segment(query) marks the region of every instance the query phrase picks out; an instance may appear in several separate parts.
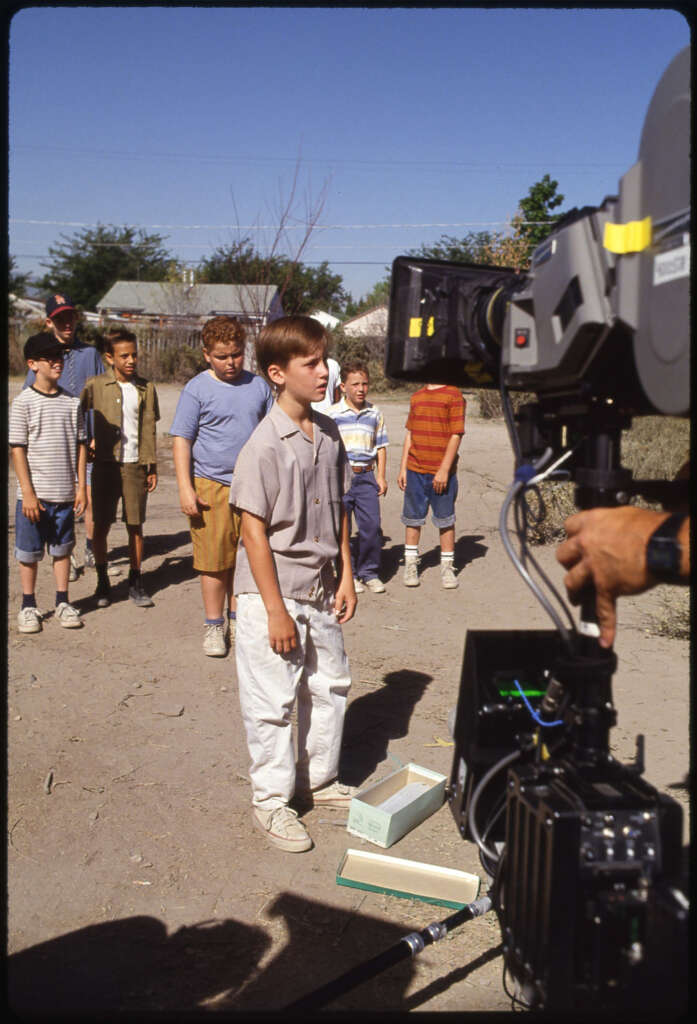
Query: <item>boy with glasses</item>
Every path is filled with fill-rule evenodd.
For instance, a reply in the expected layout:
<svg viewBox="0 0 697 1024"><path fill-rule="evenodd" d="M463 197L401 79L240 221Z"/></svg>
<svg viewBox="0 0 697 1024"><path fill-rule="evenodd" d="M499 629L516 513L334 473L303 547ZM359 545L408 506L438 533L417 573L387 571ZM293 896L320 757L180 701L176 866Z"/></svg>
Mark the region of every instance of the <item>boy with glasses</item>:
<svg viewBox="0 0 697 1024"><path fill-rule="evenodd" d="M18 481L16 515L15 556L19 564L23 596L18 618L19 633L40 633L42 616L36 605L35 593L38 565L46 549L52 557L56 589L55 618L63 628L80 628L83 624L78 611L68 601L70 554L75 544L74 516L84 510L86 503L86 434L79 399L63 390L58 383L64 368L64 349L51 333L43 332L29 338L24 347L25 358L33 377L32 384L20 392L10 409L9 436L13 465Z"/></svg>
<svg viewBox="0 0 697 1024"><path fill-rule="evenodd" d="M63 367L58 383L61 388L70 395L79 397L89 377L103 373L105 368L100 355L96 348L81 341L77 336L78 314L73 302L65 293L56 293L47 300L45 307L46 316L45 331L53 336L63 349ZM91 496L91 465L88 461L87 472L87 504L84 511L85 535L84 566L94 568L92 503ZM78 574L78 564L74 550L71 555L70 582L76 581ZM31 369L26 376L25 387L32 386L36 377Z"/></svg>

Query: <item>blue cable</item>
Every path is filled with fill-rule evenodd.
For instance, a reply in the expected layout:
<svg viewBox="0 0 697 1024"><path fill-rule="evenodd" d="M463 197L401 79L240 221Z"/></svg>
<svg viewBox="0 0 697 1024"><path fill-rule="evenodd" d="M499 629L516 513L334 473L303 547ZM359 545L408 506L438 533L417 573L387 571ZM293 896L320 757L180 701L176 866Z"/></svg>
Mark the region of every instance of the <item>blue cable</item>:
<svg viewBox="0 0 697 1024"><path fill-rule="evenodd" d="M539 725L543 727L551 727L563 724L563 720L559 720L551 722L544 722L530 704L517 679L514 679L513 681L526 707L534 721Z"/></svg>

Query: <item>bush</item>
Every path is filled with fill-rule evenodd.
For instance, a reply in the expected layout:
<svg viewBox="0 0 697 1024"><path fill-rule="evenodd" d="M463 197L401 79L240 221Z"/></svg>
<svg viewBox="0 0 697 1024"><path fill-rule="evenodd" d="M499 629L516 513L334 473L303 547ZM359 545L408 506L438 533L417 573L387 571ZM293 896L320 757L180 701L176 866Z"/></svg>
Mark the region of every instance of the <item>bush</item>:
<svg viewBox="0 0 697 1024"><path fill-rule="evenodd" d="M43 330L45 325L44 319L38 318L29 320L13 319L8 321L8 372L10 376L26 376L27 367L23 352L24 345L29 337Z"/></svg>
<svg viewBox="0 0 697 1024"><path fill-rule="evenodd" d="M632 471L633 480L651 479L673 480L690 457L690 420L673 417L651 416L635 418L631 428L622 432L622 465ZM544 519L530 528L529 535L530 542L534 544L556 543L565 538L564 521L577 510L574 499L574 485L570 482L557 483L543 482L539 489L546 511ZM661 508L661 503L649 501L639 496L632 496L631 504L646 508ZM530 503L533 508L538 508L536 497L530 496Z"/></svg>
<svg viewBox="0 0 697 1024"><path fill-rule="evenodd" d="M371 391L380 393L405 389L405 382L395 380L386 376L384 370L385 344L386 340L383 335L370 335L355 337L346 335L341 328L337 328L331 332L330 355L341 364L349 359L361 359L368 364Z"/></svg>

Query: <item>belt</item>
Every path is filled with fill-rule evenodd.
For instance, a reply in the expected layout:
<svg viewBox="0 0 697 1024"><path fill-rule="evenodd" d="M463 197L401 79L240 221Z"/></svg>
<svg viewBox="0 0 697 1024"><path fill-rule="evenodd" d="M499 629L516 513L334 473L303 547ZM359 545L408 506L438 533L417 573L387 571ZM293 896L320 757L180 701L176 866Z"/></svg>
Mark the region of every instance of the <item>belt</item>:
<svg viewBox="0 0 697 1024"><path fill-rule="evenodd" d="M375 467L375 463L373 462L369 464L352 464L351 467L354 473L362 473L369 472L373 471Z"/></svg>

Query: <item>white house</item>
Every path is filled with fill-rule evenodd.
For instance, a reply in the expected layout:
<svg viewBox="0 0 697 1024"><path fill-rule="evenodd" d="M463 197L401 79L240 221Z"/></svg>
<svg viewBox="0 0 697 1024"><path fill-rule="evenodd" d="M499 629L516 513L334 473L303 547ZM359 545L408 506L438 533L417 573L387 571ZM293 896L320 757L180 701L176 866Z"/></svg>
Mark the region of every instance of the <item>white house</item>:
<svg viewBox="0 0 697 1024"><path fill-rule="evenodd" d="M388 324L388 306L383 304L351 318L343 323L342 328L345 334L351 337L386 336Z"/></svg>
<svg viewBox="0 0 697 1024"><path fill-rule="evenodd" d="M319 310L309 314L311 317L321 323L326 328L332 330L340 324L340 319L323 311Z"/></svg>
<svg viewBox="0 0 697 1024"><path fill-rule="evenodd" d="M261 326L284 315L278 289L275 285L189 284L181 282L161 282L117 281L97 303L97 311L103 319L140 319L162 324L185 321L199 323L218 315L236 316L245 323Z"/></svg>

